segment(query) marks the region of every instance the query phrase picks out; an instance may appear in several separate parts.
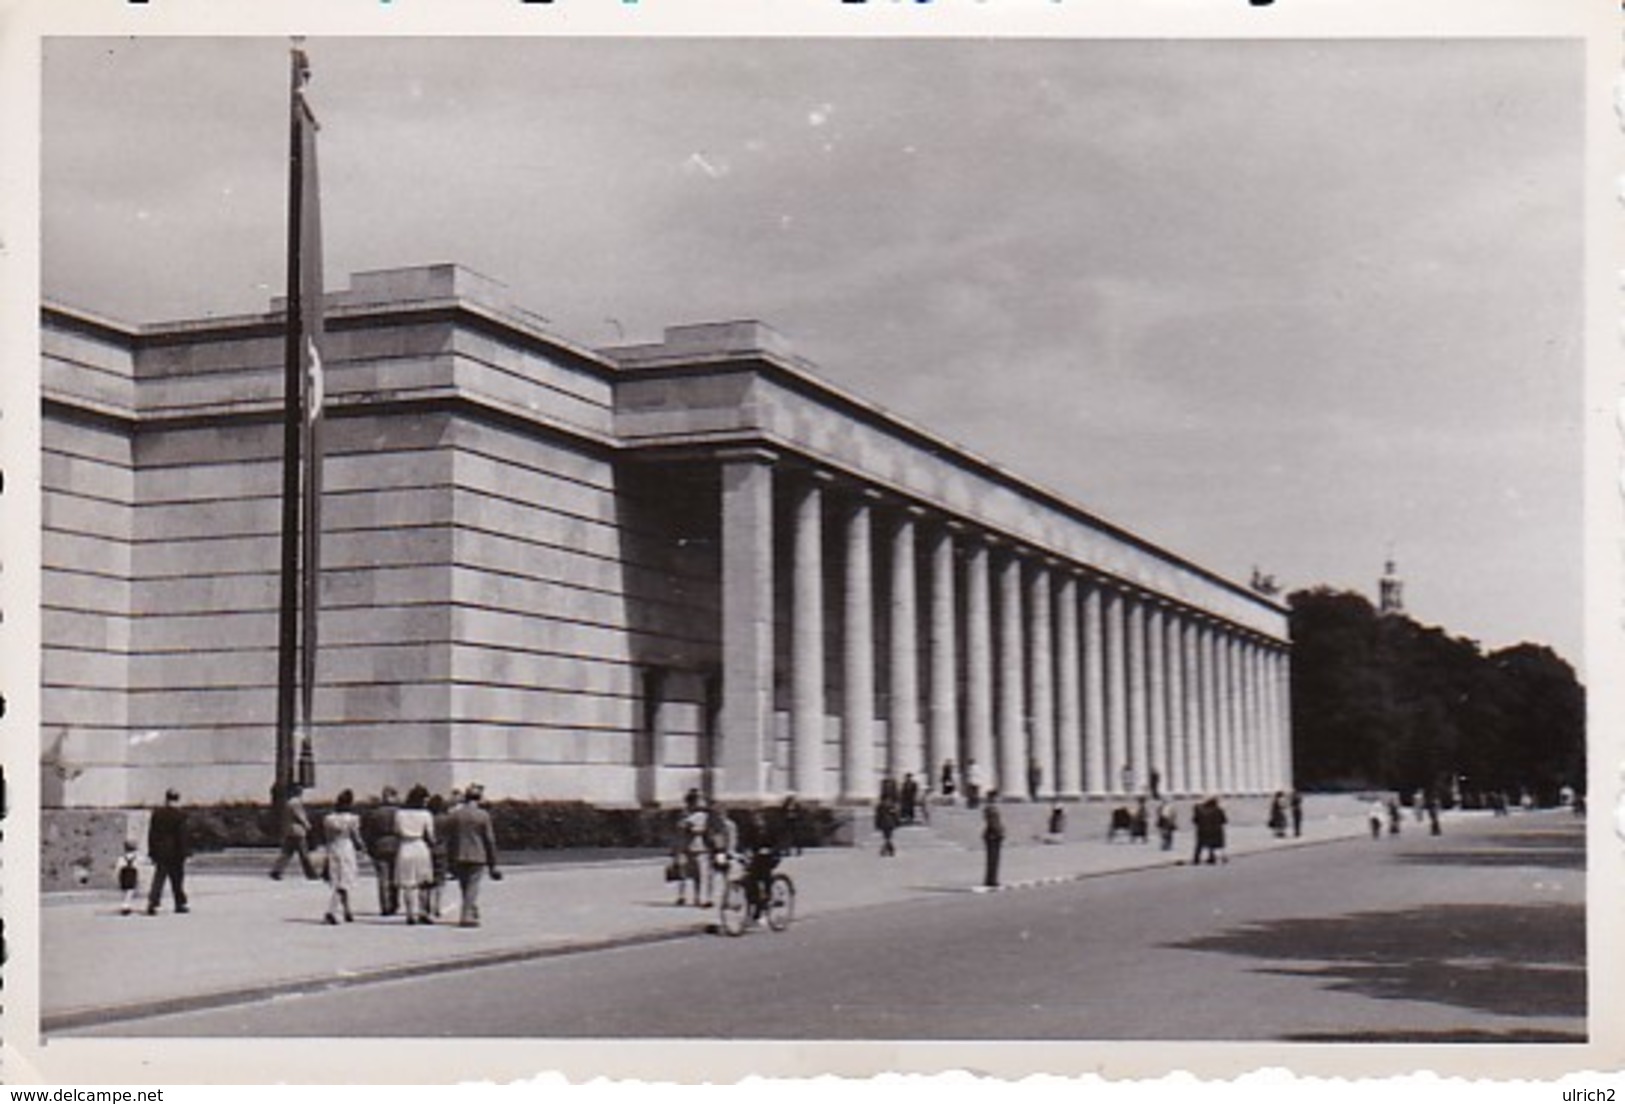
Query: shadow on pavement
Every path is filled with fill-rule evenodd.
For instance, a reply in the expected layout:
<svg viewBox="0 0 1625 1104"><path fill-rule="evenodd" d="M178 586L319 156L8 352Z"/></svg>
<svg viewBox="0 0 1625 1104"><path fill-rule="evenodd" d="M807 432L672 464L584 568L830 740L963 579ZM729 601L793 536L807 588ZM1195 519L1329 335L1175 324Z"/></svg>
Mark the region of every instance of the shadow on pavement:
<svg viewBox="0 0 1625 1104"><path fill-rule="evenodd" d="M1282 962L1303 961L1314 965L1263 967L1264 972L1324 980L1330 989L1380 999L1430 1002L1507 1016L1586 1016L1585 911L1583 904L1530 906L1477 904L1429 906L1395 911L1355 913L1344 917L1291 919L1251 925L1172 946Z"/></svg>
<svg viewBox="0 0 1625 1104"><path fill-rule="evenodd" d="M1532 850L1547 849L1573 850L1584 853L1585 837L1583 830L1583 822L1576 822L1572 827L1536 832L1502 833L1477 837L1485 846L1523 848Z"/></svg>
<svg viewBox="0 0 1625 1104"><path fill-rule="evenodd" d="M1497 1044L1516 1043L1584 1043L1588 1041L1587 1033L1532 1029L1516 1029L1502 1032L1486 1030L1413 1031L1399 1032L1362 1031L1289 1034L1283 1040L1290 1042L1332 1043L1337 1042L1420 1044L1481 1043Z"/></svg>
<svg viewBox="0 0 1625 1104"><path fill-rule="evenodd" d="M1483 867L1514 867L1521 866L1576 870L1585 869L1584 835L1570 831L1536 833L1499 834L1475 838L1469 846L1458 849L1404 852L1396 857L1403 863L1422 866L1453 865Z"/></svg>
<svg viewBox="0 0 1625 1104"><path fill-rule="evenodd" d="M1519 867L1539 867L1555 869L1584 870L1585 856L1582 850L1554 853L1548 850L1507 848L1499 850L1483 849L1408 853L1397 857L1399 862L1416 866L1465 866L1490 868Z"/></svg>

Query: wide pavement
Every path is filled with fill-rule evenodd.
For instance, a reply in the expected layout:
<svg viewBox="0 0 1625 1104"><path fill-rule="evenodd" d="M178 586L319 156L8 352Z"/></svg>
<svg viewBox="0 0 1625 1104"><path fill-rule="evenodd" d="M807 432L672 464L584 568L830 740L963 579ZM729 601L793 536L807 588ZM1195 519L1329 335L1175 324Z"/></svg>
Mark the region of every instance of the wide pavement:
<svg viewBox="0 0 1625 1104"><path fill-rule="evenodd" d="M97 1025L138 1036L142 1017L190 1009L217 1007L288 993L317 991L612 946L709 935L715 912L673 906L673 893L661 878L662 859L509 865L506 881L487 885L483 899L485 926L467 930L448 923L418 928L375 915L373 885L363 879L356 923L332 928L322 923L328 888L293 878L275 883L262 874L200 866L188 874L191 913L121 916L117 894L79 892L45 895L41 910L42 1030L47 1036ZM897 858L880 859L871 841L854 848L816 849L786 862L798 885L798 915L804 916L914 899L939 899L942 892L974 892L982 872L977 813L939 809L931 829L902 831ZM1073 806L1066 843L1040 842L1044 806L1006 805L1005 888L1015 890L1172 864L1188 857L1188 803L1181 803L1182 830L1174 849L1104 840L1107 805ZM1263 827L1264 801L1229 801L1231 856L1322 844L1366 832L1363 803L1355 798L1310 797L1302 839L1278 840ZM450 889L447 913L454 917L456 892ZM1406 832L1422 830L1407 816Z"/></svg>
<svg viewBox="0 0 1625 1104"><path fill-rule="evenodd" d="M1442 838L1423 833L1256 851L1224 866L1145 869L1048 885L1042 891L981 895L955 893L809 917L783 933L618 948L604 953L538 958L460 974L412 978L141 1020L135 1027L154 1038L273 1038L321 1036L549 1040L835 1041L1182 1042L1582 1043L1588 1038L1583 821L1545 814L1453 823Z"/></svg>

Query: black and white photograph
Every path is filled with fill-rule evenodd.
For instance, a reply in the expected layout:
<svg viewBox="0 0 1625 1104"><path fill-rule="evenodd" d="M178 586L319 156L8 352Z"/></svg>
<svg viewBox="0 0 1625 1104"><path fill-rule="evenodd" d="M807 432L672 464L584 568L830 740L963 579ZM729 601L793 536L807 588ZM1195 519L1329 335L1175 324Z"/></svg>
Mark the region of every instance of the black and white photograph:
<svg viewBox="0 0 1625 1104"><path fill-rule="evenodd" d="M883 1042L856 1070L949 1070L983 1046L1019 1071L1161 1076L1221 1043L1216 1069L1457 1069L1539 1077L1620 1064L1597 908L1618 909L1617 737L1593 731L1621 616L1587 571L1618 570L1617 517L1597 518L1597 437L1621 388L1597 381L1595 276L1617 236L1592 232L1599 47L1573 2L1536 30L1238 35L1005 33L814 34L734 33L696 18L688 34L506 35L232 32L43 33L38 41L38 273L34 451L38 528L34 605L4 609L37 620L29 766L15 755L7 845L25 832L38 866L5 900L37 917L37 1047L160 1061L168 1046L234 1040L245 1079L348 1079L336 1048L288 1068L255 1048L406 1041L426 1082L478 1069L469 1041L512 1043L523 1069L552 1068L551 1045L611 1043L635 1076L727 1080L824 1047Z"/></svg>

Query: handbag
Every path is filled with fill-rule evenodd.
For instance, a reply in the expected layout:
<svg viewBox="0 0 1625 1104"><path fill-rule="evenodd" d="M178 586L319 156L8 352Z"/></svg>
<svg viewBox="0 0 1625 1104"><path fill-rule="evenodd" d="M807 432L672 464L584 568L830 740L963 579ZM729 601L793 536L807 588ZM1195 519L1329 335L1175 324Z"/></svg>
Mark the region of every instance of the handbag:
<svg viewBox="0 0 1625 1104"><path fill-rule="evenodd" d="M683 880L683 874L680 862L677 856L673 855L668 861L665 868L664 875L664 880L669 883L672 882L678 882Z"/></svg>

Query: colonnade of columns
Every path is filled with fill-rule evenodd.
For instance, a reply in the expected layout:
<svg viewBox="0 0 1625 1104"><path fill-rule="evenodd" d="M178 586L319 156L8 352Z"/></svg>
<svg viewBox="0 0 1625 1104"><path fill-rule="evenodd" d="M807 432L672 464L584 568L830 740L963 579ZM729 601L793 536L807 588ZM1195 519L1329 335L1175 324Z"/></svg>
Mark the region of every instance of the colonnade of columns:
<svg viewBox="0 0 1625 1104"><path fill-rule="evenodd" d="M871 801L883 775L913 774L937 788L944 762L953 760L960 783L968 776L1011 797L1069 798L1159 792L1175 794L1266 792L1291 787L1288 667L1286 644L1150 592L954 521L807 473L783 473L767 450L746 450L722 456L722 684L717 788L726 797L761 798L773 789L774 482L783 481L789 500L789 758L784 784L807 800ZM828 724L826 633L838 628L840 755L826 755ZM840 554L838 604L826 603L826 525ZM876 608L877 575L886 589L884 608Z"/></svg>

